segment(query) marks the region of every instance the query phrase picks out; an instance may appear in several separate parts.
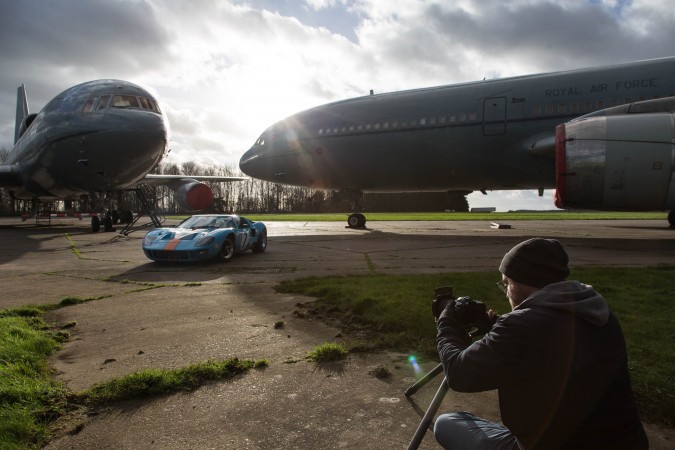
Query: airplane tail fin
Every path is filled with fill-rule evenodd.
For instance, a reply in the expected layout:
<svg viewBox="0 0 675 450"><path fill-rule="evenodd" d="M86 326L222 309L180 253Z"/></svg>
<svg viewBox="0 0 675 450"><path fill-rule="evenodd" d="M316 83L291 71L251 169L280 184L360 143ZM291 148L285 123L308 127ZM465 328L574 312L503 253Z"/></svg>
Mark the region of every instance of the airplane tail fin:
<svg viewBox="0 0 675 450"><path fill-rule="evenodd" d="M14 141L15 145L19 139L21 134L20 132L21 126L26 117L29 115L29 111L27 102L27 98L24 83L17 90L16 118L15 127L15 137Z"/></svg>

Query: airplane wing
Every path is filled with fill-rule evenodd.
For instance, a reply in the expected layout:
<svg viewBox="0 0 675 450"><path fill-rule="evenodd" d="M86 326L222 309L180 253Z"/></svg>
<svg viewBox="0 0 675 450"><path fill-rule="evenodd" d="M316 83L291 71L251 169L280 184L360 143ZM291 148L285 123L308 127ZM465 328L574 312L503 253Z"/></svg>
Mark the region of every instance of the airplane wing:
<svg viewBox="0 0 675 450"><path fill-rule="evenodd" d="M226 182L245 181L251 179L248 177L238 177L216 176L203 176L181 175L148 174L138 182L140 183L151 185L159 185L175 183L180 180L189 180L219 182ZM2 178L1 177L0 182L1 184Z"/></svg>
<svg viewBox="0 0 675 450"><path fill-rule="evenodd" d="M212 203L214 197L211 188L207 185L203 183L204 181L219 182L230 182L250 180L246 177L206 176L172 175L148 174L137 182L138 184L155 185L165 185L174 191L174 197L178 204L184 209L190 211L197 211L205 209Z"/></svg>
<svg viewBox="0 0 675 450"><path fill-rule="evenodd" d="M18 187L22 185L22 181L20 173L17 164L11 165L0 165L0 187L10 188L13 187Z"/></svg>

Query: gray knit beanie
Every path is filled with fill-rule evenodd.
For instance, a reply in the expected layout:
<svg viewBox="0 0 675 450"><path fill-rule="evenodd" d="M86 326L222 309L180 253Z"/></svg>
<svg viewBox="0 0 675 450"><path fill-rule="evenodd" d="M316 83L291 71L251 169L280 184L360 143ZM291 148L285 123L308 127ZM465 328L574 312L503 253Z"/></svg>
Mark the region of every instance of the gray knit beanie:
<svg viewBox="0 0 675 450"><path fill-rule="evenodd" d="M518 244L505 254L498 270L509 278L521 283L540 288L549 284L565 280L569 274L568 262L569 258L559 241L553 239L533 238Z"/></svg>

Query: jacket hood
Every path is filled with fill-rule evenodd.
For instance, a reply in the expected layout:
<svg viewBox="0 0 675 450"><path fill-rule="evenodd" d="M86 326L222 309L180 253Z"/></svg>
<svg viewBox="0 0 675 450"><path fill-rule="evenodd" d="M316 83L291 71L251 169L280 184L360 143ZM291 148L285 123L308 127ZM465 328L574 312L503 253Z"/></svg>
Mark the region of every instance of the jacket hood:
<svg viewBox="0 0 675 450"><path fill-rule="evenodd" d="M609 316L609 309L604 297L594 290L592 286L571 280L550 284L537 291L515 308L516 310L534 307L542 307L566 311L571 313L581 318L594 325L602 326L607 323Z"/></svg>

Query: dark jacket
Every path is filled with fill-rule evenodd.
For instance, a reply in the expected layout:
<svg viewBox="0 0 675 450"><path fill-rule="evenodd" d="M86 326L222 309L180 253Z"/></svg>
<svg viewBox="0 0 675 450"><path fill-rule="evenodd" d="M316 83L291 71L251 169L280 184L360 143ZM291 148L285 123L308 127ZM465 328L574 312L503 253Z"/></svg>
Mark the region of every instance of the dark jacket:
<svg viewBox="0 0 675 450"><path fill-rule="evenodd" d="M472 343L466 332L450 315L442 314L438 321L438 348L450 387L456 391L473 392L498 389L502 422L515 434L522 446L529 449L585 448L648 449L647 439L637 413L629 379L625 342L619 323L602 296L590 286L574 281L565 281L546 286L521 303L515 310L498 318L491 330L480 340Z"/></svg>

